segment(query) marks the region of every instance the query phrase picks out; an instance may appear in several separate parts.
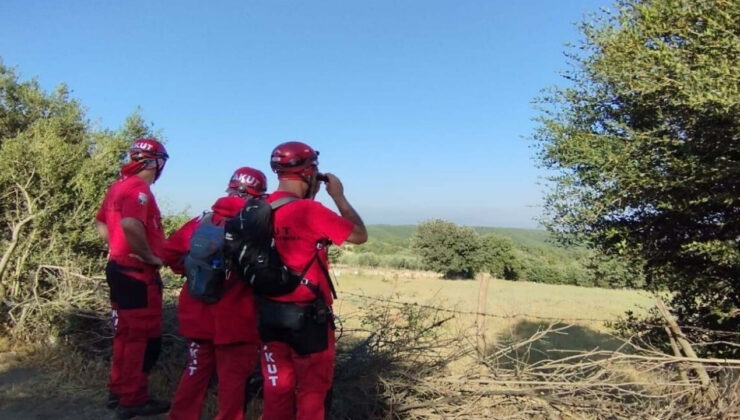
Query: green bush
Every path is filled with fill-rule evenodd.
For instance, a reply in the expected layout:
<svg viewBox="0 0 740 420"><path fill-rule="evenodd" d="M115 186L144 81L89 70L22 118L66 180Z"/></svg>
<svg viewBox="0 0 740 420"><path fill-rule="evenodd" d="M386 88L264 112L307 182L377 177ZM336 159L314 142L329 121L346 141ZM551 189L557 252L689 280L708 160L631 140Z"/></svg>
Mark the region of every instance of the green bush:
<svg viewBox="0 0 740 420"><path fill-rule="evenodd" d="M183 210L174 214L163 215L162 220L162 225L166 235L170 235L185 224L187 222L193 218L188 214L188 209Z"/></svg>
<svg viewBox="0 0 740 420"><path fill-rule="evenodd" d="M564 275L552 266L543 264L533 264L525 268L525 272L524 275L526 280L539 283L554 284L558 284L563 283Z"/></svg>
<svg viewBox="0 0 740 420"><path fill-rule="evenodd" d="M412 239L412 247L420 257L425 266L432 270L443 274L445 278L473 278L482 267L482 263L480 254L481 244L478 234L471 228L458 226L450 222L436 219L424 222L419 225Z"/></svg>
<svg viewBox="0 0 740 420"><path fill-rule="evenodd" d="M409 255L404 255L404 252L388 255L380 255L370 252L365 252L357 253L349 251L350 247L342 247L341 251L338 255L336 262L352 266L377 267L385 267L399 269L422 270L423 265L417 256ZM355 251L358 247L353 247L351 251Z"/></svg>
<svg viewBox="0 0 740 420"><path fill-rule="evenodd" d="M608 257L603 255L595 254L587 259L584 263L585 267L589 270L589 274L592 280L592 284L600 287L619 288L627 287L630 288L642 288L646 285L644 275L640 268L634 264L630 264L628 261L618 257Z"/></svg>
<svg viewBox="0 0 740 420"><path fill-rule="evenodd" d="M513 244L510 239L494 234L490 234L481 238L480 257L483 268L489 272L494 278L501 278L509 280L515 280L519 278L520 265L513 251Z"/></svg>
<svg viewBox="0 0 740 420"><path fill-rule="evenodd" d="M381 265L381 260L376 254L372 253L362 253L357 256L357 264L361 266L371 267L375 268Z"/></svg>
<svg viewBox="0 0 740 420"><path fill-rule="evenodd" d="M329 261L331 264L335 264L341 261L341 257L343 255L344 251L341 247L335 246L331 246L328 251L328 255Z"/></svg>
<svg viewBox="0 0 740 420"><path fill-rule="evenodd" d="M539 231L495 229L491 228L462 228L446 222L438 221L437 229L443 232L447 228L452 232L462 231L467 239L477 250L477 254L464 253L479 270L490 273L494 278L586 286L613 287L639 287L645 283L638 269L625 261L605 257L596 251L576 246L564 247L547 241L547 237ZM366 244L358 246L348 244L341 247L342 252L336 261L348 265L385 267L402 269L443 271L423 259L420 250L412 246L412 240L420 240L412 236L410 240L401 235L388 238L393 227L385 226L383 240L373 239ZM446 253L452 253L456 246L449 245ZM449 234L446 239L455 241L455 234ZM460 273L451 273L446 277L454 277Z"/></svg>
<svg viewBox="0 0 740 420"><path fill-rule="evenodd" d="M371 239L367 243L360 245L352 246L352 251L356 253L373 253L377 255L394 255L400 252L408 251L409 245L408 241L399 241L395 240L379 241Z"/></svg>
<svg viewBox="0 0 740 420"><path fill-rule="evenodd" d="M420 270L423 268L421 263L418 258L402 256L391 256L388 258L384 258L383 264L391 268L402 269L416 270Z"/></svg>

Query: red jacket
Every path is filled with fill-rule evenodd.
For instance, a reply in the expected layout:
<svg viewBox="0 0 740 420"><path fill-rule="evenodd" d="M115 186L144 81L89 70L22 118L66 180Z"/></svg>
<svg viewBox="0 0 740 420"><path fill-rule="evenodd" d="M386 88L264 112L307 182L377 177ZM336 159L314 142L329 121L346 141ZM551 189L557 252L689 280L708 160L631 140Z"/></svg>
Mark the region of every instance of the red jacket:
<svg viewBox="0 0 740 420"><path fill-rule="evenodd" d="M300 273L306 270L305 278L311 283L318 287L326 303L332 305L332 298L329 285L330 280L321 266L328 269L329 264L326 246L317 251L317 243L327 241L339 246L348 238L354 228L354 224L316 201L308 199L300 199L287 204L275 211L273 220L275 245L283 263L293 271ZM306 302L314 300L316 296L308 287L301 285L291 292L287 294L269 298L276 301L289 302ZM283 191L276 191L268 196L267 201L271 202L293 194ZM320 261L314 261L317 255Z"/></svg>
<svg viewBox="0 0 740 420"><path fill-rule="evenodd" d="M138 220L144 225L147 241L154 255L160 256L165 234L161 224L160 211L147 183L137 176L131 176L119 180L111 185L97 214L96 220L106 224L108 230L109 260L137 270L128 270L126 274L135 278L146 281L156 277L157 273L157 268L129 256L131 251L121 226L121 220L125 218L133 218Z"/></svg>
<svg viewBox="0 0 740 420"><path fill-rule="evenodd" d="M259 342L256 324L256 307L254 302L252 289L233 274L227 279L228 290L220 300L213 304L206 304L190 296L185 284L181 290L178 303L178 316L180 333L190 339L212 340L216 345L240 342ZM191 238L200 221L200 216L189 221L166 240L162 260L177 274L184 274L183 258L188 251ZM214 223L219 224L226 218L234 217L246 203L243 199L235 196L228 196L218 199L212 207Z"/></svg>

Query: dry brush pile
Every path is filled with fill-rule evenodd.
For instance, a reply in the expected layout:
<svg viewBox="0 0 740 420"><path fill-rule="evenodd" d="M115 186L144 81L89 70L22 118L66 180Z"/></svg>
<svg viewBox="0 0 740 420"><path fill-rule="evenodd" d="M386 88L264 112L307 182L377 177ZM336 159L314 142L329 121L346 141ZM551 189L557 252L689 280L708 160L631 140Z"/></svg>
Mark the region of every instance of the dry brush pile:
<svg viewBox="0 0 740 420"><path fill-rule="evenodd" d="M454 334L455 313L397 301L369 300L356 317L360 328L340 330L333 396L332 419L485 418L567 418L612 419L630 418L685 419L740 418L740 361L690 358L673 356L640 342L639 338L627 340L618 348L581 351L542 349L541 342L567 340L575 327L562 324L544 325L526 337L518 336L488 347L482 355L477 350L473 327ZM111 332L107 320L104 280L80 275L71 270L50 266L40 268L36 276L41 283L46 276L56 276L57 288L29 300L9 313L27 334L48 337L43 342L46 363L55 366L57 381L71 392L87 392L102 397L110 349ZM175 330L173 302L179 285L171 282L166 294L171 297L165 308L165 355L153 377L155 392L167 395L173 391L185 360L185 348ZM697 363L705 366L712 379L707 387L693 373ZM32 328L47 313L65 314L38 324L39 328ZM49 325L65 326L51 332ZM258 401L250 410L259 410ZM52 334L59 339L48 340ZM213 412L212 400L208 412Z"/></svg>
<svg viewBox="0 0 740 420"><path fill-rule="evenodd" d="M451 319L449 311L436 311L432 308L397 302L387 306L376 302L366 307L365 330L366 338L357 340L340 352L335 393L342 393L333 413L336 418L498 418L527 419L536 418L619 419L644 418L667 419L701 419L740 418L740 361L679 357L666 354L643 343L636 337L613 350L539 350L537 344L556 336L566 337L574 326L554 323L544 326L529 336L488 348L484 355L476 352L475 338L464 334L453 337L439 328ZM711 376L710 385L704 385L699 377L692 374L699 363Z"/></svg>
<svg viewBox="0 0 740 420"><path fill-rule="evenodd" d="M587 351L550 351L547 358L532 363L528 357L534 344L552 334L567 334L570 326L552 324L528 338L504 347L491 349L488 354L471 364L465 373L432 378L424 384L430 396L426 401L417 401L415 410L406 417L427 418L583 418L594 419L641 418L671 419L700 418L713 419L740 416L740 384L737 379L736 369L740 368L740 362L709 361L716 379L709 388L703 386L698 379L682 380L680 373L693 361L668 355L629 343L616 351L597 350Z"/></svg>

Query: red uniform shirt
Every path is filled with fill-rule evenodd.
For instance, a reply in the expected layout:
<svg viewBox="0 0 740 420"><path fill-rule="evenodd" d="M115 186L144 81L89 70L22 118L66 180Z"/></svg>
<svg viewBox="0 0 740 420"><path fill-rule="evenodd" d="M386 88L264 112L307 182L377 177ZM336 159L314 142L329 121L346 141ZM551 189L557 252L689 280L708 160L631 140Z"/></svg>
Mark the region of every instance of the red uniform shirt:
<svg viewBox="0 0 740 420"><path fill-rule="evenodd" d="M111 185L97 214L96 219L101 222L106 224L108 232L109 259L123 265L142 269L142 275L149 277L156 272L157 268L129 256L132 252L125 237L121 224L122 219L130 217L141 221L145 228L148 243L153 254L157 256L161 255L164 238L160 211L147 183L137 176L131 176L117 181Z"/></svg>
<svg viewBox="0 0 740 420"><path fill-rule="evenodd" d="M241 342L259 342L256 326L256 313L252 290L246 283L232 274L227 280L226 284L229 288L219 301L213 304L206 304L192 297L185 284L181 290L178 303L178 316L180 333L187 338L211 340L216 344L225 344ZM184 274L184 256L189 250L191 237L199 224L201 216L191 220L170 236L164 246L163 261L177 274ZM212 207L214 223L219 224L226 218L234 217L246 203L243 199L235 196L221 197Z"/></svg>
<svg viewBox="0 0 740 420"><path fill-rule="evenodd" d="M330 241L339 247L349 236L354 228L354 224L314 200L303 199L291 202L278 209L274 215L274 233L276 248L284 264L295 272L302 273L315 257L317 250L317 243L321 241ZM318 286L324 298L329 305L333 301L327 277L318 263L314 262L306 273L305 278L314 284ZM307 286L299 285L293 292L270 299L286 302L307 302L315 299L315 295ZM287 192L278 191L269 195L266 201L271 202L291 194ZM327 248L323 247L319 252L321 263L328 268Z"/></svg>

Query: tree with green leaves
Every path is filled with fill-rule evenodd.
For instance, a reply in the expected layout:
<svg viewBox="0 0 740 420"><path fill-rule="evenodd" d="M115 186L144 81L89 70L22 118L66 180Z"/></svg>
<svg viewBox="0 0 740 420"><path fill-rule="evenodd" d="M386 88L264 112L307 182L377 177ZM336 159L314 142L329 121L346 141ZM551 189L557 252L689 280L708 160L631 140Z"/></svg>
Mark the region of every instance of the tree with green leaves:
<svg viewBox="0 0 740 420"><path fill-rule="evenodd" d="M51 93L44 92L36 81L19 81L14 71L0 63L0 206L0 302L6 306L1 313L20 307L32 296L36 302L50 297L58 280L38 268L45 266L65 266L87 273L102 270L106 248L94 230L94 217L107 188L117 177L121 161L133 137L151 133L138 112L130 116L121 130L117 132L92 129L79 103L70 97L64 84Z"/></svg>
<svg viewBox="0 0 740 420"><path fill-rule="evenodd" d="M554 171L553 187L546 199L546 224L565 242L584 242L606 254L627 259L643 268L649 286L673 291L673 307L683 323L727 330L740 331L740 2L729 0L623 0L616 3L616 11L588 19L581 26L584 37L581 45L569 56L572 68L565 76L569 84L548 93L540 101L542 112L536 136L541 166Z"/></svg>
<svg viewBox="0 0 740 420"><path fill-rule="evenodd" d="M484 236L480 239L481 243L480 251L482 267L494 277L509 280L516 280L520 278L520 272L521 268L513 251L513 242L508 238L493 234L489 234Z"/></svg>
<svg viewBox="0 0 740 420"><path fill-rule="evenodd" d="M443 220L435 219L420 223L412 238L412 248L418 253L427 269L437 272L442 273L444 277L449 279L460 278L473 278L482 266L480 255L481 244L477 233L471 228L458 226Z"/></svg>

